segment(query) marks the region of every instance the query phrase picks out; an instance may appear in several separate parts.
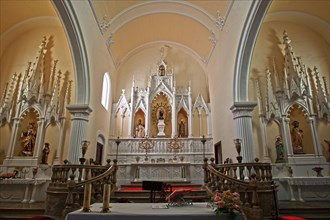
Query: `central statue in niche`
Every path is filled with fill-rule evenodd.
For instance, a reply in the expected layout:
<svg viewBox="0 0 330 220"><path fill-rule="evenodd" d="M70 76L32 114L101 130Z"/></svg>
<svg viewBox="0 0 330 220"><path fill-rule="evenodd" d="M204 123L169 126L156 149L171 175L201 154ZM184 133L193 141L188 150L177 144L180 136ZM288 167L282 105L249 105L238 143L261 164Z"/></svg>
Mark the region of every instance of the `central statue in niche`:
<svg viewBox="0 0 330 220"><path fill-rule="evenodd" d="M160 137L161 137L165 136L164 129L165 129L164 114L164 108L162 107L160 107L158 111L158 122L157 126L158 128L158 132L157 136Z"/></svg>

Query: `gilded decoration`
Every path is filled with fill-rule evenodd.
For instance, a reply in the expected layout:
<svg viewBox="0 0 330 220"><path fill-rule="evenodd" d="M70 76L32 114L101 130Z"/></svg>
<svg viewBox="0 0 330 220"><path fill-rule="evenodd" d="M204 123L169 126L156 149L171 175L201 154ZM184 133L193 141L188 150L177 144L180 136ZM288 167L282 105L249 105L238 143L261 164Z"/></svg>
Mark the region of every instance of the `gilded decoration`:
<svg viewBox="0 0 330 220"><path fill-rule="evenodd" d="M155 103L155 104L152 108L152 112L151 119L152 117L152 121L156 126L158 123L159 119L163 118L163 119L166 124L170 121L171 115L171 107L166 103L161 102L159 103Z"/></svg>

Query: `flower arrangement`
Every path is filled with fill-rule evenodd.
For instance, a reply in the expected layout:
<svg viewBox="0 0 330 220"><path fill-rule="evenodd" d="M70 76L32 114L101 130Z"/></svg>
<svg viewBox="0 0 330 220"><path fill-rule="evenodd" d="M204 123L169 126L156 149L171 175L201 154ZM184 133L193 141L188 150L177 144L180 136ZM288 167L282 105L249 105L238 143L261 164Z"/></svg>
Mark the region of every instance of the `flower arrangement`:
<svg viewBox="0 0 330 220"><path fill-rule="evenodd" d="M211 202L210 203L211 208L214 208L214 213L215 211L216 215L221 215L227 213L230 219L234 219L237 212L241 212L240 205L241 205L240 196L238 192L232 192L229 190L225 191L223 191L223 193L216 192L213 197Z"/></svg>
<svg viewBox="0 0 330 220"><path fill-rule="evenodd" d="M10 179L17 178L18 171L16 170L15 170L12 172L4 173L0 175L0 180L5 179Z"/></svg>

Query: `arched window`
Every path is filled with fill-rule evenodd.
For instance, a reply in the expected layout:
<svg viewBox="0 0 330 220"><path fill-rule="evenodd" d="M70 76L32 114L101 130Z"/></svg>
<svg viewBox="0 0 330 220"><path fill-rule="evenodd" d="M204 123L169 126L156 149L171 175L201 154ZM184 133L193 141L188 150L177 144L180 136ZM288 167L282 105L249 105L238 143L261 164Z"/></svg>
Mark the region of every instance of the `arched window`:
<svg viewBox="0 0 330 220"><path fill-rule="evenodd" d="M109 103L110 97L110 78L108 73L105 73L103 79L103 80L102 97L101 102L105 109L108 110Z"/></svg>

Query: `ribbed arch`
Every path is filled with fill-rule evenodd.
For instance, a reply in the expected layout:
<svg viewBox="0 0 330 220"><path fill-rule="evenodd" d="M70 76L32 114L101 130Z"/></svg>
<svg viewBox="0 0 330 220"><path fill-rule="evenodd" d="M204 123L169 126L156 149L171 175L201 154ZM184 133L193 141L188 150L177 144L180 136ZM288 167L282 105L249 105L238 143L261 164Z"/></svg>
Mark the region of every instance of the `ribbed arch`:
<svg viewBox="0 0 330 220"><path fill-rule="evenodd" d="M248 102L248 87L250 71L250 67L253 50L260 27L264 17L272 1L253 1L250 8L247 18L245 22L243 31L242 32L236 57L234 75L234 84L233 86L234 102Z"/></svg>
<svg viewBox="0 0 330 220"><path fill-rule="evenodd" d="M67 34L74 62L75 75L76 81L76 103L83 104L89 104L90 100L90 87L89 70L87 54L82 32L81 31L78 20L75 13L74 8L71 1L62 1L52 0L52 2L57 11L58 14L61 19Z"/></svg>

